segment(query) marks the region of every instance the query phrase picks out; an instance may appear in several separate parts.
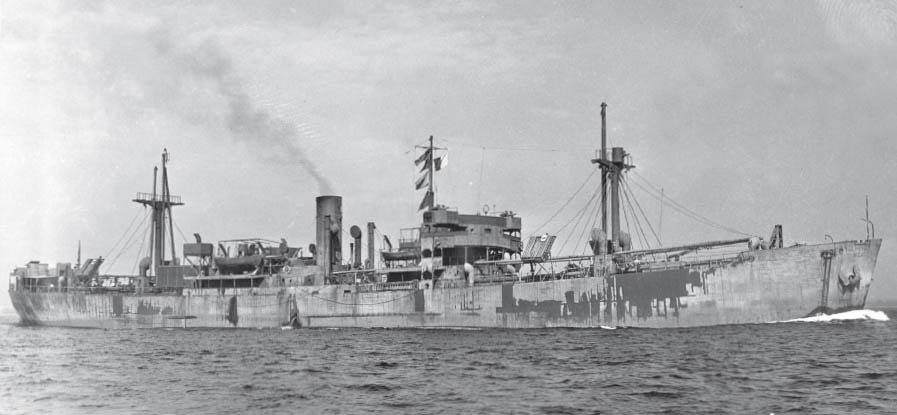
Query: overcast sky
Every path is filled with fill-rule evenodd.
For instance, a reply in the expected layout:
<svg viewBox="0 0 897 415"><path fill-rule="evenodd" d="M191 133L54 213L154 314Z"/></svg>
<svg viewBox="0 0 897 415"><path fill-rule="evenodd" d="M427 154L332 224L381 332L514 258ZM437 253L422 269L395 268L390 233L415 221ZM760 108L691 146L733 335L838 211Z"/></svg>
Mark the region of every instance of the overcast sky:
<svg viewBox="0 0 897 415"><path fill-rule="evenodd" d="M170 187L187 205L175 209L174 221L187 237L198 231L208 240L250 237L283 238L303 247L314 240L314 197L324 192L343 195L344 227L374 221L387 236L418 223L413 146L434 134L437 145L449 148L449 166L437 174L437 201L470 213L484 206L520 213L526 233L547 220L588 177L600 134L600 102L608 102L609 142L632 152L638 174L683 205L726 227L767 237L775 223L783 224L786 243L865 238L864 197L869 194L876 235L884 238L872 300L897 297L897 8L893 2L511 2L151 2L0 2L0 192L0 269L4 274L30 260L74 262L79 239L85 257L110 256L106 273L133 273L144 227L120 256L112 248L132 222L143 219L143 208L130 201L138 191L152 191L152 171L165 147L171 152ZM667 206L659 232L666 245L739 236L678 214ZM591 197L594 180L541 232L561 229ZM633 195L657 228L660 217L659 202L633 184ZM579 239L580 233L563 231L560 238Z"/></svg>

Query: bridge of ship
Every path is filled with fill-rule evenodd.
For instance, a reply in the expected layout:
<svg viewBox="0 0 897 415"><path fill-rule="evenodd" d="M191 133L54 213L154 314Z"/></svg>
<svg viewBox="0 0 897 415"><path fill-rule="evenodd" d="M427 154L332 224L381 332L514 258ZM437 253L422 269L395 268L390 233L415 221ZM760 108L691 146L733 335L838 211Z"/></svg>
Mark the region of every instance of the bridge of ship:
<svg viewBox="0 0 897 415"><path fill-rule="evenodd" d="M473 214L459 214L456 210L438 206L423 212L421 227L403 229L398 252L382 252L385 267L380 272L385 275L388 282L441 278L450 268L456 268L482 260L511 259L519 255L522 247L520 234L521 228L521 218L516 216L511 212L505 212L499 215Z"/></svg>

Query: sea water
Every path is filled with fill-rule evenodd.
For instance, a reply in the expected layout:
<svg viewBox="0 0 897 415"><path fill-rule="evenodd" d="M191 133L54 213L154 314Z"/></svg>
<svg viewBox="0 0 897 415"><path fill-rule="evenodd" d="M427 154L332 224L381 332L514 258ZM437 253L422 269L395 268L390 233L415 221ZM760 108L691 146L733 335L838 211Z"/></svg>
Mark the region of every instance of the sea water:
<svg viewBox="0 0 897 415"><path fill-rule="evenodd" d="M713 413L897 413L897 323L878 310L864 310L845 315L815 317L790 322L681 329L408 330L366 329L315 330L245 329L183 329L107 330L25 327L12 323L0 324L0 413L118 414L123 413L169 414L202 413L478 413Z"/></svg>

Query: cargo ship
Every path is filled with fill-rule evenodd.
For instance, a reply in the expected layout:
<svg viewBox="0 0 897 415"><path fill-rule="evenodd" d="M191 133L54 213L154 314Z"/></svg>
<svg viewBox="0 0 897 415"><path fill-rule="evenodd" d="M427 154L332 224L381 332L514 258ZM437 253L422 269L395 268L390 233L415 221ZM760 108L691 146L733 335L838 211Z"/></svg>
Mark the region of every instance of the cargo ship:
<svg viewBox="0 0 897 415"><path fill-rule="evenodd" d="M365 236L359 226L343 229L341 196L323 195L316 198L315 242L304 249L279 241L257 238L224 240L212 245L194 233L195 242L183 243L180 258L175 255L171 208L184 205L180 197L169 194L167 150L162 154L160 187L155 169L153 193L138 193L133 201L147 207L150 238L149 254L139 260L136 275L108 275L101 272L103 257L80 260L80 246L76 263L57 263L55 268L35 260L11 272L9 293L22 324L103 328L232 327L265 328L366 327L370 328L439 327L517 328L572 327L683 327L780 321L863 308L871 287L881 240L868 232L865 239L784 246L782 226L775 225L769 239L752 236L674 246L633 247L633 237L622 229L620 218L640 224L624 183L633 163L623 147L606 148L606 106L602 104L601 148L591 160L602 182L593 195L595 209L581 209L589 235L580 255L553 255L557 234L523 235L522 218L512 212L464 214L435 202L434 177L445 166L431 135L428 145L420 146L414 161L422 174L414 186L425 193L418 210L422 212L420 225L402 230L396 245L378 232L374 222L367 223ZM344 238L349 242L348 258L343 258ZM367 247L367 258L362 261L362 245Z"/></svg>

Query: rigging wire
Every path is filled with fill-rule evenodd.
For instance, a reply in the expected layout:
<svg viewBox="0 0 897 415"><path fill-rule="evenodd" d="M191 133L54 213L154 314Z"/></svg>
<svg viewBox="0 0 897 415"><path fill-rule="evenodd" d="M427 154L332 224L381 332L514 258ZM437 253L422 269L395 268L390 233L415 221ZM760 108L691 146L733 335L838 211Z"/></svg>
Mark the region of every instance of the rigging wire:
<svg viewBox="0 0 897 415"><path fill-rule="evenodd" d="M121 242L130 231L141 211L138 209L130 222L121 236L109 250L105 257L108 258L113 254L115 250ZM144 209L144 215L148 214L148 210Z"/></svg>
<svg viewBox="0 0 897 415"><path fill-rule="evenodd" d="M644 228L641 224L642 220L637 213L634 206L634 198L629 191L628 187L628 183L621 181L626 201L635 220L636 225L643 238L648 249L651 249L650 240L644 230ZM645 221L648 222L647 217L644 217Z"/></svg>
<svg viewBox="0 0 897 415"><path fill-rule="evenodd" d="M591 197L583 207L581 210L576 213L576 223L559 249L558 252L563 252L563 250L572 236L576 231L581 221L591 204L596 198L600 191L596 190ZM568 225L574 221L572 217L562 228L558 230L556 234L559 234Z"/></svg>
<svg viewBox="0 0 897 415"><path fill-rule="evenodd" d="M580 235L579 241L583 244L582 254L585 254L589 247L589 241L590 237L585 237L587 232L593 228L597 220L598 214L601 208L600 199L597 199L591 212L591 224L587 220L583 229Z"/></svg>
<svg viewBox="0 0 897 415"><path fill-rule="evenodd" d="M641 225L639 217L636 213L632 203L629 196L626 191L625 183L621 180L621 187L623 188L624 212L627 206L630 212L633 217L633 221L638 232L637 236L640 242L644 246L642 248L651 249L650 244Z"/></svg>
<svg viewBox="0 0 897 415"><path fill-rule="evenodd" d="M630 214L628 209L629 205L626 193L622 191L621 204L622 209L624 217L627 221L627 232L630 236L630 242L633 246L629 247L629 249L633 249L636 242L640 243L640 248L642 249L646 248L638 232L637 226L635 235L629 233L629 229L628 225L629 221L628 215ZM620 181L620 186L622 190L622 181ZM633 226L634 224L634 217L633 219Z"/></svg>
<svg viewBox="0 0 897 415"><path fill-rule="evenodd" d="M178 232L181 237L183 242L186 243L188 243L188 241L181 229L179 227L177 223L172 218L172 223Z"/></svg>
<svg viewBox="0 0 897 415"><path fill-rule="evenodd" d="M106 264L106 268L111 269L112 267L125 251L129 249L133 244L132 240L137 233L141 226L145 223L147 218L150 215L146 214L143 219L133 230L131 234L125 243L118 251L113 259ZM146 232L149 227L143 230ZM143 237L141 235L141 240Z"/></svg>
<svg viewBox="0 0 897 415"><path fill-rule="evenodd" d="M202 275L202 272L198 266L191 261L189 261L186 257L182 255L184 260L193 268L198 275ZM172 223L180 235L184 244L188 243L188 241L176 222L172 219ZM173 257L175 256L173 252ZM183 248L182 253L183 255Z"/></svg>
<svg viewBox="0 0 897 415"><path fill-rule="evenodd" d="M375 236L379 236L379 239L375 238L375 247L376 245L376 241L381 241L381 245L384 245L384 243L383 243L385 235L381 232L380 232L378 227L375 226L374 230L375 234ZM383 247L384 246L381 246L381 250Z"/></svg>
<svg viewBox="0 0 897 415"><path fill-rule="evenodd" d="M129 249L133 245L131 242L137 234L137 233L146 221L149 216L148 211L147 214L143 216L143 218L137 226L132 229L130 234L124 244L117 248L115 252L110 253L110 255L115 255L106 258L113 258L103 265L110 270L123 253Z"/></svg>
<svg viewBox="0 0 897 415"><path fill-rule="evenodd" d="M632 239L631 235L632 235L630 228L630 225L627 212L625 208L625 206L622 210L624 218L626 225L626 233L630 235L630 246L632 243ZM631 245L628 249L632 249Z"/></svg>
<svg viewBox="0 0 897 415"><path fill-rule="evenodd" d="M575 212L573 217L572 217L562 226L555 232L556 235L563 231L566 227L572 223L574 219L582 215L590 203L595 197L597 194L597 192L592 194L592 196L582 208L576 212Z"/></svg>
<svg viewBox="0 0 897 415"><path fill-rule="evenodd" d="M577 147L547 148L543 147L521 147L499 146L493 146L485 147L480 144L473 144L451 139L440 138L441 141L463 147L478 148L484 148L489 150L506 151L522 151L545 152L571 152L580 153L584 151L593 151L595 148Z"/></svg>
<svg viewBox="0 0 897 415"><path fill-rule="evenodd" d="M670 207L682 214L698 222L707 226L717 228L732 233L738 234L744 236L755 236L727 226L718 223L704 217L679 203L667 195L664 195L664 202L667 202ZM633 172L637 178L644 182L647 187L637 182L634 182L637 186L653 197L659 199L658 193L659 191L648 181L637 173Z"/></svg>
<svg viewBox="0 0 897 415"><path fill-rule="evenodd" d="M143 254L144 246L151 245L151 241L147 244L148 238L146 236L148 228L144 230L144 234L141 238L141 244L138 249L136 258L134 264L132 268L132 274L137 274L137 268L142 257L143 257L142 252Z"/></svg>
<svg viewBox="0 0 897 415"><path fill-rule="evenodd" d="M586 185L599 169L595 167L586 179L568 199L564 203L550 218L543 223L530 233L530 235L534 235L557 217L557 215L561 213Z"/></svg>
<svg viewBox="0 0 897 415"><path fill-rule="evenodd" d="M585 218L585 222L583 222L582 227L582 232L579 233L579 238L573 240L574 244L577 242L581 242L585 244L584 247L590 245L586 242L583 242L583 237L589 228L589 219L595 217L595 211L598 207L598 200L598 198L594 199L594 206L591 211L591 216L586 215L585 212L589 212L591 210L588 209L584 212L582 217ZM573 247L574 251L576 248L576 244ZM575 228L571 233L571 237L573 232L575 232Z"/></svg>
<svg viewBox="0 0 897 415"><path fill-rule="evenodd" d="M147 255L145 255L150 257L150 261L152 262L152 257L154 248L153 245L153 239L154 233L151 228L151 223L148 228L151 231L147 232L146 239L146 251Z"/></svg>
<svg viewBox="0 0 897 415"><path fill-rule="evenodd" d="M590 225L590 229L594 229L597 223L598 217L602 214L602 210L606 210L606 206L601 204L599 198L599 202L596 202L597 206L596 213L593 218L592 224ZM589 247L588 242L586 242L583 254L585 254L585 250ZM599 192L603 191L604 189L599 188ZM606 244L606 241L599 241L602 243Z"/></svg>
<svg viewBox="0 0 897 415"><path fill-rule="evenodd" d="M629 185L628 180L624 180L625 188L624 186L624 191L629 193L629 196L638 208L638 209L645 221L649 229L660 247L663 246L657 232L655 232L650 220L640 205L631 188Z"/></svg>
<svg viewBox="0 0 897 415"><path fill-rule="evenodd" d="M139 241L143 241L144 237L148 234L150 228L149 226L145 228L139 238L134 239L127 244L117 256L110 266L111 270L111 265L115 265L120 257L126 252L127 252ZM136 237L136 232L135 235Z"/></svg>
<svg viewBox="0 0 897 415"><path fill-rule="evenodd" d="M636 213L632 206L632 200L638 203L628 185L628 180L624 185L624 197L626 197L628 203L633 216L636 220L636 224L637 224L641 234L641 237L648 249L651 249L651 246L649 242L649 239L646 235L637 214ZM654 253L650 254L652 260L656 260L656 257ZM649 219L645 215L644 220L650 225ZM628 190L629 196L625 196Z"/></svg>
<svg viewBox="0 0 897 415"><path fill-rule="evenodd" d="M686 216L696 221L705 225L727 231L727 232L734 233L746 236L753 236L741 231L718 223L709 219L686 207L670 197L665 195L664 197L673 209ZM648 188L641 185L637 182L635 184L655 198L658 199L658 194L659 190L652 184L648 180L634 172L637 178L641 180Z"/></svg>

